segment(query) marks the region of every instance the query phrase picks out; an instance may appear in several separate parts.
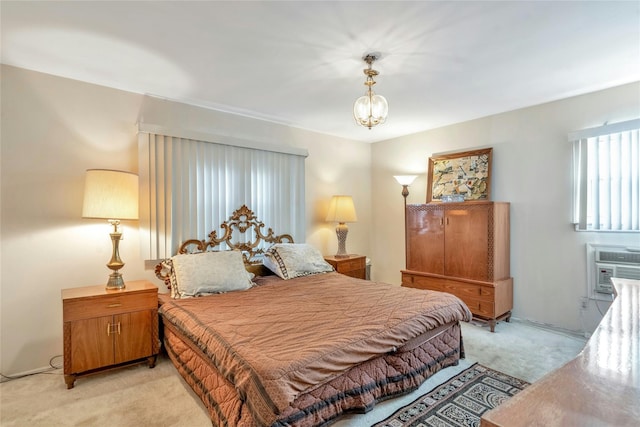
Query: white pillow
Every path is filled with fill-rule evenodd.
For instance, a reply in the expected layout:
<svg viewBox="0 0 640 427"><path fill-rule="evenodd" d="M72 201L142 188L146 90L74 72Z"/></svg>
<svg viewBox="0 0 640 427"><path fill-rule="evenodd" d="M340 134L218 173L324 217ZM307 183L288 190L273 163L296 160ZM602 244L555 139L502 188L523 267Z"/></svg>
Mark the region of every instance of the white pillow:
<svg viewBox="0 0 640 427"><path fill-rule="evenodd" d="M172 295L176 298L181 298L246 289L250 288L252 284L249 272L246 271L241 251L213 251L194 254L181 254L171 257L175 279L172 286Z"/></svg>
<svg viewBox="0 0 640 427"><path fill-rule="evenodd" d="M274 245L265 252L263 263L267 268L283 279L287 280L297 277L334 271L333 267L324 260L320 252L315 248L307 244L282 243Z"/></svg>

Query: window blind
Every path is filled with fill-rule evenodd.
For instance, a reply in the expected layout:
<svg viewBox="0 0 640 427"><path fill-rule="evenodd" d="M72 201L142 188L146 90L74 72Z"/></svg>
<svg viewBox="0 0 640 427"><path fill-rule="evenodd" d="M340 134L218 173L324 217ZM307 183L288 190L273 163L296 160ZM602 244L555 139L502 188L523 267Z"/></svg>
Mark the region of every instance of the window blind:
<svg viewBox="0 0 640 427"><path fill-rule="evenodd" d="M590 231L621 231L625 232L640 231L640 144L639 139L640 119L574 132L568 135L573 144L574 208L574 222L577 230Z"/></svg>
<svg viewBox="0 0 640 427"><path fill-rule="evenodd" d="M139 131L140 219L141 246L144 259L153 260L172 257L185 239L207 239L210 232L216 229L221 236L220 224L228 219L243 204L247 205L266 226L273 229L276 234L291 234L295 241L303 242L305 238L305 163L306 151L278 152L147 132Z"/></svg>

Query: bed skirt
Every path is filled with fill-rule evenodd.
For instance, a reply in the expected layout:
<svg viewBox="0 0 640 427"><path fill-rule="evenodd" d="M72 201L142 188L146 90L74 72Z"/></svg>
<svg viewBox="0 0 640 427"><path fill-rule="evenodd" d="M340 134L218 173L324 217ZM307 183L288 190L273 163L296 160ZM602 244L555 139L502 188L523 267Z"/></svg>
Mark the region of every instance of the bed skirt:
<svg viewBox="0 0 640 427"><path fill-rule="evenodd" d="M443 368L458 364L459 359L464 356L460 325L456 322L441 328L422 340L351 368L342 375L296 398L288 408L281 412L272 427L296 426L301 427L324 426L336 421L340 415L351 412L363 413L372 409L377 402L415 390L429 377ZM164 347L180 374L204 403L214 426L262 427L256 423L235 387L214 368L200 350L167 322L164 326Z"/></svg>

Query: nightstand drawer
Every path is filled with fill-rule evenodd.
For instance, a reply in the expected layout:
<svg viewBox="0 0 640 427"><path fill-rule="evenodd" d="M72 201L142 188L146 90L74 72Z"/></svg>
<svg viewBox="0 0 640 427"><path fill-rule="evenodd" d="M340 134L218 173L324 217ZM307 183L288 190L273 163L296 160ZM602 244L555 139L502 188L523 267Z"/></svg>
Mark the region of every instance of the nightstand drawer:
<svg viewBox="0 0 640 427"><path fill-rule="evenodd" d="M343 262L338 263L336 270L341 273L345 273L356 270L365 270L365 260L364 256L359 258L346 260Z"/></svg>
<svg viewBox="0 0 640 427"><path fill-rule="evenodd" d="M332 265L337 272L349 276L362 279L366 279L366 257L361 255L349 255L344 257L334 256L328 256L323 259Z"/></svg>
<svg viewBox="0 0 640 427"><path fill-rule="evenodd" d="M339 271L342 274L352 277L361 279L365 278L366 274L366 270L364 269L356 269L358 270L353 270L341 272Z"/></svg>
<svg viewBox="0 0 640 427"><path fill-rule="evenodd" d="M105 295L79 299L63 300L63 321L72 321L82 319L92 318L130 312L157 308L157 292L148 291L137 293Z"/></svg>

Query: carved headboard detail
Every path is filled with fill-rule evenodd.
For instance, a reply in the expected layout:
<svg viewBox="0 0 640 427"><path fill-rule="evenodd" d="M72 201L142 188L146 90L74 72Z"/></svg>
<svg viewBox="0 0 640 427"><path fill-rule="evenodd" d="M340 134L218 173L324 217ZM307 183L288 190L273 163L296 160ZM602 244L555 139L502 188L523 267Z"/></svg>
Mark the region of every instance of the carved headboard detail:
<svg viewBox="0 0 640 427"><path fill-rule="evenodd" d="M218 231L214 230L209 233L208 240L189 239L182 243L178 250L178 254L189 254L212 251L222 243L226 244L229 250L241 250L247 270L259 276L273 274L263 266L260 256L264 253L264 249L260 246L262 242L273 244L278 243L293 243L293 237L288 234L275 235L273 229L268 227L265 235L263 231L265 226L245 204L231 214L230 218L219 226L224 234L218 238ZM161 262L155 266L155 275L170 288L169 272L165 263ZM250 239L253 233L253 240Z"/></svg>

